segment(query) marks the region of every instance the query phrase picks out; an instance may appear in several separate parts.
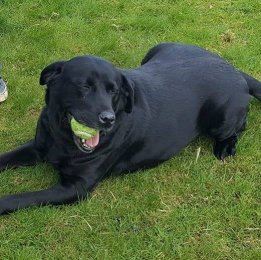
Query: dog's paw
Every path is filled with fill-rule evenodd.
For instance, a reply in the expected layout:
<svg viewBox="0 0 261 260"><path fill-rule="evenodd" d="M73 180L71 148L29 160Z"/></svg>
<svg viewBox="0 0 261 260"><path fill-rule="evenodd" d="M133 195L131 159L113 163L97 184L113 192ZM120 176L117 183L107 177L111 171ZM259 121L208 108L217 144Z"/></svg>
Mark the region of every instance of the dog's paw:
<svg viewBox="0 0 261 260"><path fill-rule="evenodd" d="M236 152L236 140L232 140L230 139L229 141L217 142L215 143L214 150L214 154L216 158L220 160L224 160L227 157L231 156L235 156Z"/></svg>

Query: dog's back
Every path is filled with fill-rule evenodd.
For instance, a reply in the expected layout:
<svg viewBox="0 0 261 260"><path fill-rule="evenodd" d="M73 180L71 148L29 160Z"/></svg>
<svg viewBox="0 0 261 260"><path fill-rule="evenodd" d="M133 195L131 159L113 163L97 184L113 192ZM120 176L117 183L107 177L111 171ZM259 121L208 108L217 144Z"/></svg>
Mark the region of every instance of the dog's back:
<svg viewBox="0 0 261 260"><path fill-rule="evenodd" d="M137 99L136 107L133 112L133 117L136 124L137 134L134 133L133 141L138 142L144 141L145 145L136 154L134 153L132 158L138 166L138 161L145 158L148 162L165 160L177 153L201 133L207 134L218 140L225 139L234 134L235 131L240 130L245 122L246 114L250 96L247 83L240 73L231 65L218 56L200 48L188 45L184 45L168 43L164 43L152 48L145 57L142 62L142 66L137 69L126 71L127 75L137 83L136 88L142 98ZM142 111L147 115L146 119L139 120L142 116ZM146 128L143 135L140 134L140 128ZM145 100L146 102L140 102L137 100Z"/></svg>

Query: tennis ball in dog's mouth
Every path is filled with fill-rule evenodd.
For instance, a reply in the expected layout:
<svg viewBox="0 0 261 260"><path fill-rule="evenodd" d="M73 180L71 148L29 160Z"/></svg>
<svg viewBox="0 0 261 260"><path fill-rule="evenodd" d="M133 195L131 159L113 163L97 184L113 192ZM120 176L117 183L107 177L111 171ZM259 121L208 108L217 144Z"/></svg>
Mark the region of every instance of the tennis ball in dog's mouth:
<svg viewBox="0 0 261 260"><path fill-rule="evenodd" d="M71 128L74 134L78 137L82 139L88 140L89 139L95 136L99 131L95 129L90 128L84 125L79 123L79 122L74 119L76 118L72 118L71 121Z"/></svg>

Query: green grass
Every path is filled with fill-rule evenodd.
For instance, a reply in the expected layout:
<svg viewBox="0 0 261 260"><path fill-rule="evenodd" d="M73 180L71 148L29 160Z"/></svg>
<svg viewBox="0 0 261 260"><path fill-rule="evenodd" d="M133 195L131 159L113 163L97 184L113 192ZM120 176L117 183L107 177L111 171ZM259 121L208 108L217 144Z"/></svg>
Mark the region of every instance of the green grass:
<svg viewBox="0 0 261 260"><path fill-rule="evenodd" d="M6 216L0 217L0 259L168 259L261 259L261 105L256 101L251 102L248 127L238 144L237 156L222 163L213 157L211 140L199 138L177 156L156 168L136 174L107 179L93 192L91 199L71 206L31 208ZM66 59L81 54L92 54L101 56L113 62L116 66L128 68L137 66L149 48L159 42L171 41L195 44L218 53L239 68L261 79L261 2L257 0L218 0L214 1L194 0L150 0L101 0L97 1L85 0L51 0L0 0L0 62L4 64L3 74L8 83L10 96L7 102L0 106L0 152L8 151L33 137L37 120L43 104L44 88L38 85L39 72L49 63L61 59ZM57 181L57 175L49 165L39 165L35 167L6 171L0 175L0 195L45 188ZM196 153L200 146L201 152L196 163Z"/></svg>

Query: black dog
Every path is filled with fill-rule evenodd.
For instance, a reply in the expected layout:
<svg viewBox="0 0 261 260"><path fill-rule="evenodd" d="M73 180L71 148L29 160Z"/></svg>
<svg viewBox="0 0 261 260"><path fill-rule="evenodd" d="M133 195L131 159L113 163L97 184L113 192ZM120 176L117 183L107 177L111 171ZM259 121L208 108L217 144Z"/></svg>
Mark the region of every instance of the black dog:
<svg viewBox="0 0 261 260"><path fill-rule="evenodd" d="M21 208L50 204L55 205L69 203L82 199L106 176L154 166L168 159L177 153L201 133L214 138L214 155L221 160L228 156L234 155L238 135L245 129L250 94L261 100L261 83L244 73L240 72L221 58L198 47L169 43L165 43L152 48L143 60L140 68L129 70L119 70L105 60L91 56L76 57L68 61L59 61L48 66L41 72L40 85L47 85L45 100L46 104L39 118L35 139L15 150L0 156L0 170L31 165L45 161L50 163L60 172L61 182L57 185L45 190L8 196L0 199L0 214L11 212ZM81 140L73 134L69 122L72 116L80 122L100 131L90 140Z"/></svg>

